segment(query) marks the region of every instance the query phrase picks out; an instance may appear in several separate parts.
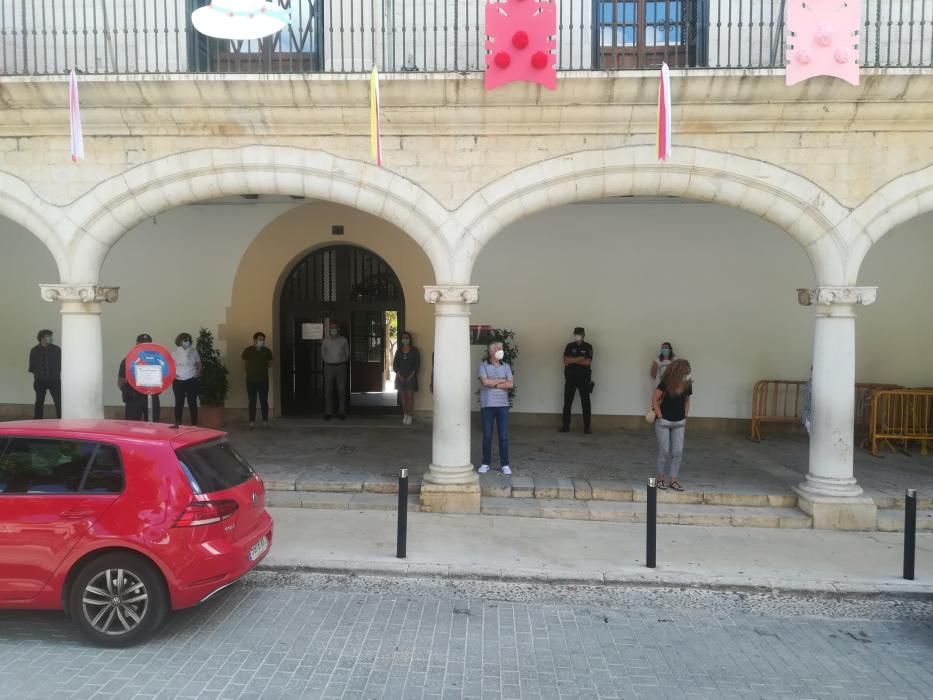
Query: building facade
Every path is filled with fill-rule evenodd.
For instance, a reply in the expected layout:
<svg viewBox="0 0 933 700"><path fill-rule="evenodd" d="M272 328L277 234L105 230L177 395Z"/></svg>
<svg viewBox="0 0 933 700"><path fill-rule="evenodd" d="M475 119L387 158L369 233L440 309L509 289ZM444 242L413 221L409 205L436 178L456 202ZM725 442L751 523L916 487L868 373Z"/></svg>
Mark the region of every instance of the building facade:
<svg viewBox="0 0 933 700"><path fill-rule="evenodd" d="M433 2L308 4L311 26L293 2L293 38L254 46L205 44L187 25L188 3L140 3L138 17L103 15L112 4L85 2L86 18L50 0L25 13L3 4L0 131L0 224L5 333L0 342L0 401L7 416L21 415L31 400L25 356L38 328L51 327L62 337L65 416L95 418L120 402L112 376L139 331L169 345L178 332L215 331L232 373L231 411L246 404L238 353L257 329L267 333L277 357L273 385L274 410L287 415L314 414L314 377L304 325L338 319L355 342L359 394L377 393L390 343L382 324L392 313L413 333L425 359L434 356L433 391L419 391L417 410L433 417L433 457L421 498L428 509L477 510L479 491L469 456L478 348L469 344L471 323L513 329L520 348L515 413L529 420L553 420L560 407L560 351L574 325L585 325L596 348L594 409L607 426L645 412L651 356L664 339L692 361L697 382L696 416L714 425L748 419L753 382L763 378L805 379L812 364L814 395L809 475L799 491L810 507L834 514L840 526L858 526L874 509L853 478L853 383L858 380L919 386L933 385L929 347L933 206L933 8L928 0L894 3L898 16L878 18L875 0L865 3L861 83L857 88L828 78L784 86L782 23L769 3L735 2L732 21L721 22L708 2L671 3L679 12L652 22L662 2L562 3L558 43L559 86L552 92L527 83L483 90L480 5L450 2L445 26ZM674 69L674 153L659 163L654 149L658 59L667 58ZM368 72L375 54L391 70L382 77L384 168L369 161ZM79 67L87 159L70 161L65 70ZM420 379L425 390L432 376L427 360Z"/></svg>

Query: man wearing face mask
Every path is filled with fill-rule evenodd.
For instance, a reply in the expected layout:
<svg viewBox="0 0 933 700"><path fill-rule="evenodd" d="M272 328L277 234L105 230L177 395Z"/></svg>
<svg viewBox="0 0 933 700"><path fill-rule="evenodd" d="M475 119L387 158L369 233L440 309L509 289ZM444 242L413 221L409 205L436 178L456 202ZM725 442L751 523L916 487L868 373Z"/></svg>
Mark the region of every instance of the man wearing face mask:
<svg viewBox="0 0 933 700"><path fill-rule="evenodd" d="M581 401L584 424L584 433L591 434L591 410L590 395L592 387L591 376L591 367L593 356L593 347L585 341L585 329L577 326L574 330L574 340L565 347L563 358L565 370L565 385L561 432L568 432L570 427L571 411L575 395L579 391Z"/></svg>
<svg viewBox="0 0 933 700"><path fill-rule="evenodd" d="M340 334L339 324L331 323L328 328L329 336L322 343L321 353L324 367L325 420L330 420L334 414L334 392L336 392L338 409L338 418L343 421L346 417L347 381L347 374L349 358L349 344L347 339Z"/></svg>
<svg viewBox="0 0 933 700"><path fill-rule="evenodd" d="M40 330L37 337L38 344L30 350L28 371L34 376L35 403L34 408L34 419L42 419L44 415L44 407L46 392L51 393L57 417L61 419L61 351L59 347L53 344L53 333L50 329Z"/></svg>
<svg viewBox="0 0 933 700"><path fill-rule="evenodd" d="M273 361L273 355L271 351L266 345L266 335L261 332L256 332L253 336L253 344L244 349L241 356L246 376L249 418L249 427L254 429L255 425L257 398L260 405L263 427L269 428L268 418L269 410L268 400L269 386L269 378L268 373Z"/></svg>

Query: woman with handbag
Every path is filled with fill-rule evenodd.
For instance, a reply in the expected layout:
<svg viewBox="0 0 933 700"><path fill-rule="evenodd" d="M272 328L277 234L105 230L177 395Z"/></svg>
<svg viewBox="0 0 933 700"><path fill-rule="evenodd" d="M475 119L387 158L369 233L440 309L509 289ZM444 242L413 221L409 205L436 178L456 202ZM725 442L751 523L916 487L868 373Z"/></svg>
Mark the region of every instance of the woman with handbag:
<svg viewBox="0 0 933 700"><path fill-rule="evenodd" d="M658 446L656 469L657 487L665 490L668 486L675 491L684 491L678 480L678 476L683 456L686 419L689 413L691 397L693 392L690 363L683 359L676 359L668 367L652 398L652 406L655 418L654 423ZM670 477L670 482L666 481L666 472Z"/></svg>

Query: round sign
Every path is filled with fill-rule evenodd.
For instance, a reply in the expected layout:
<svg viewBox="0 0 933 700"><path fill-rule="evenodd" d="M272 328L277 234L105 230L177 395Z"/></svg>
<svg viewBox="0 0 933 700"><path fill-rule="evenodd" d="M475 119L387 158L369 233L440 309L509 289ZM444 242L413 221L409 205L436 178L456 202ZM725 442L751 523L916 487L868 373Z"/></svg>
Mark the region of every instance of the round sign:
<svg viewBox="0 0 933 700"><path fill-rule="evenodd" d="M147 395L155 395L163 393L174 381L176 374L175 362L170 353L165 347L151 343L142 343L135 346L128 354L125 359L126 379L131 388L139 393Z"/></svg>
<svg viewBox="0 0 933 700"><path fill-rule="evenodd" d="M264 0L213 0L210 4L196 10L191 14L192 23L196 29L204 35L220 39L237 40L251 40L260 39L277 33L284 29L290 22L289 12L275 3Z"/></svg>

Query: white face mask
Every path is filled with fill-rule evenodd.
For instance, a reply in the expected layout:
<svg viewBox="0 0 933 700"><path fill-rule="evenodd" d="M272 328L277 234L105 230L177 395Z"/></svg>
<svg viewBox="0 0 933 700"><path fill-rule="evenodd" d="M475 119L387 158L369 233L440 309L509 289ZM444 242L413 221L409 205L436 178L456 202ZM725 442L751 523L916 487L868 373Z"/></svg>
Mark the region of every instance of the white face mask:
<svg viewBox="0 0 933 700"><path fill-rule="evenodd" d="M191 341L186 340L182 342L182 347L186 350L190 348L192 344Z"/></svg>
<svg viewBox="0 0 933 700"><path fill-rule="evenodd" d="M258 350L259 349L263 348L265 344L264 340L259 339L255 341L255 346Z"/></svg>
<svg viewBox="0 0 933 700"><path fill-rule="evenodd" d="M504 357L504 350L500 349L494 353L494 355L496 359L501 361Z"/></svg>
<svg viewBox="0 0 933 700"><path fill-rule="evenodd" d="M340 331L336 328L332 328L328 330L330 331L329 332L332 337L336 337Z"/></svg>
<svg viewBox="0 0 933 700"><path fill-rule="evenodd" d="M580 335L574 335L574 340L579 343L580 342L582 342L584 338L584 336Z"/></svg>

